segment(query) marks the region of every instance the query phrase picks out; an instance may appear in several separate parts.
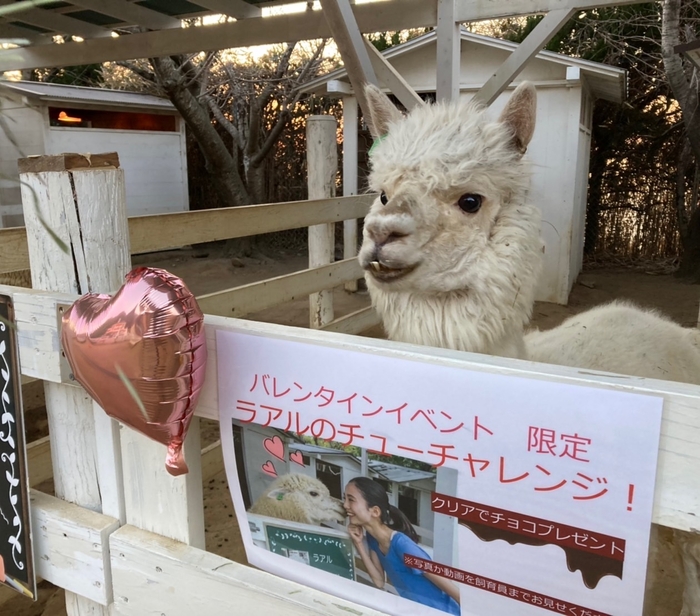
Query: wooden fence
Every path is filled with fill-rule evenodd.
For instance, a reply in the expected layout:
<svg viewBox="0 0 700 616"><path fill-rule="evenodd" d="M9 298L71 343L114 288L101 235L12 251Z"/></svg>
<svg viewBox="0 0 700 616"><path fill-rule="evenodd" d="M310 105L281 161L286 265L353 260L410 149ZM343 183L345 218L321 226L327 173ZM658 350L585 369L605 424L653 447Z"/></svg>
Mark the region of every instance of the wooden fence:
<svg viewBox="0 0 700 616"><path fill-rule="evenodd" d="M32 516L37 575L66 589L68 614L141 616L146 613L189 616L194 613L213 614L227 611L336 616L379 614L375 610L287 581L203 551L202 479L207 461L202 456L196 417L184 446L190 473L176 479L163 470L164 447L131 430L119 428L71 379L60 346L60 313L84 292L114 292L129 269L129 242L134 253L307 225L324 224L363 215L371 197L319 199L313 202L133 218L127 222L121 169L62 169L46 171L36 168L23 174L25 205L36 199L36 207L25 207L27 230L0 231L0 272L26 268L31 263L33 289L0 286L0 293L12 296L16 314L22 375L44 380L49 419L56 497L32 490ZM209 358L205 386L195 415L218 421L217 330L244 332L394 357L465 370L661 396L664 409L654 513L655 523L684 530L695 528L700 510L700 396L696 386L601 374L573 369L431 348L420 348L333 332L258 323L229 317L233 309L250 312L295 292L294 283L308 293L340 284L360 274L352 263L342 262L202 298ZM72 247L68 254L60 250L47 232L47 226Z"/></svg>

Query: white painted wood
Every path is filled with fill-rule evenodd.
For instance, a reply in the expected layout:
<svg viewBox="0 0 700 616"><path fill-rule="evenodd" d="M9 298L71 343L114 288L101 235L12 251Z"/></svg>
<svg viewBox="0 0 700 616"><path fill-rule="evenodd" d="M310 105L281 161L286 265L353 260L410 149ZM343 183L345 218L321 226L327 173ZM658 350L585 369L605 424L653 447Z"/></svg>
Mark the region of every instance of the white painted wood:
<svg viewBox="0 0 700 616"><path fill-rule="evenodd" d="M64 382L61 373L61 355L58 331L58 304L70 305L78 296L73 294L52 293L29 289L4 285L0 285L0 293L11 296L15 306L18 344L20 351L20 363L23 375L57 383Z"/></svg>
<svg viewBox="0 0 700 616"><path fill-rule="evenodd" d="M205 313L238 318L301 297L353 281L362 276L362 270L356 258L348 259L312 269L305 270L218 292L197 297L198 304Z"/></svg>
<svg viewBox="0 0 700 616"><path fill-rule="evenodd" d="M549 12L528 35L519 46L484 85L475 96L476 100L489 106L522 71L526 63L536 55L557 33L576 11L570 8L563 8Z"/></svg>
<svg viewBox="0 0 700 616"><path fill-rule="evenodd" d="M71 293L112 292L118 288L130 264L129 249L122 171L118 169L86 170L28 173L21 174L22 190L33 287ZM122 486L109 477L98 473L98 449L103 459L116 458L110 463L118 465L117 424L111 420L102 423L99 430L95 429L93 402L83 390L75 387L46 382L45 393L50 435L53 441L52 455L55 491L58 497L96 511L102 509L102 494L107 503L119 503ZM70 616L87 612L106 615L106 610L85 596L73 596L69 591L66 595ZM71 248L68 253L55 241L52 232Z"/></svg>
<svg viewBox="0 0 700 616"><path fill-rule="evenodd" d="M127 523L197 547L204 548L204 533L200 435L198 418L193 418L183 449L189 473L175 478L165 470L166 447L137 432L125 427L121 431L122 454L124 469L124 490Z"/></svg>
<svg viewBox="0 0 700 616"><path fill-rule="evenodd" d="M157 251L210 241L248 236L364 217L376 195L371 193L347 197L224 208L132 217L128 221L132 254ZM0 274L29 268L25 228L12 229L0 229Z"/></svg>
<svg viewBox="0 0 700 616"><path fill-rule="evenodd" d="M199 5L221 14L227 15L238 19L245 18L257 17L261 15L261 9L242 0L202 0Z"/></svg>
<svg viewBox="0 0 700 616"><path fill-rule="evenodd" d="M664 399L664 404L653 521L658 524L682 530L697 529L697 520L700 515L700 473L696 472L700 464L700 386L632 377L463 352L404 344L391 341L365 338L323 331L295 328L272 324L224 318L207 315L205 319L207 328L207 345L210 358L215 357L215 330L235 331L295 341L307 344L322 344L342 349L425 362L435 365L455 367L480 372L505 375L660 396ZM213 419L217 419L218 413L216 362L209 361L206 386L197 409L197 415Z"/></svg>
<svg viewBox="0 0 700 616"><path fill-rule="evenodd" d="M110 534L119 527L119 521L115 519L66 502L60 499L32 490L30 498L33 539L34 559L37 575L44 579L85 599L77 602L74 594L70 600L77 610L89 609L90 603L97 607L93 613L109 613L104 607L113 601L110 560L108 539ZM91 613L74 611L69 613Z"/></svg>
<svg viewBox="0 0 700 616"><path fill-rule="evenodd" d="M310 116L307 121L306 137L307 141L307 153L308 193L309 199L321 199L335 196L335 184L338 167L337 160L337 122L333 116ZM309 268L313 268L331 263L334 257L334 224L309 226L308 234ZM333 320L332 289L310 295L310 327L317 328Z"/></svg>
<svg viewBox="0 0 700 616"><path fill-rule="evenodd" d="M381 323L380 317L372 307L368 307L359 310L337 319L326 325L321 328L326 331L348 334L359 334Z"/></svg>
<svg viewBox="0 0 700 616"><path fill-rule="evenodd" d="M251 18L235 22L174 30L170 29L135 34L113 39L91 39L77 45L56 46L52 45L36 46L29 48L0 51L0 71L73 65L186 53L191 53L255 45L272 44L295 40L305 40L331 37L332 33L321 10L294 14ZM373 32L436 25L435 5L424 0L392 0L387 2L356 5L354 12L361 32Z"/></svg>
<svg viewBox="0 0 700 616"><path fill-rule="evenodd" d="M456 14L456 20L460 22L475 21L486 19L543 13L564 8L578 9L628 5L638 3L634 0L475 0L456 0L457 9Z"/></svg>
<svg viewBox="0 0 700 616"><path fill-rule="evenodd" d="M348 0L320 0L324 16L340 53L349 78L362 109L367 110L363 86L367 83L378 84L377 76L363 37L361 33L351 5Z"/></svg>
<svg viewBox="0 0 700 616"><path fill-rule="evenodd" d="M275 576L267 573L126 525L110 536L115 603L115 613L121 616L143 616L147 614L174 616L215 615L227 613L296 616L381 616L379 612Z"/></svg>
<svg viewBox="0 0 700 616"><path fill-rule="evenodd" d="M456 0L437 0L437 26L436 30L437 36L436 77L437 84L436 95L438 101L454 101L458 99L460 92L460 60L461 44L460 31L461 27L455 16L456 6Z"/></svg>
<svg viewBox="0 0 700 616"><path fill-rule="evenodd" d="M359 122L358 103L356 98L352 96L346 96L342 98L343 106L343 196L349 196L356 195L358 191L358 138ZM358 250L358 226L357 219L350 219L343 222L343 253L344 259L356 258ZM358 288L357 279L345 284L345 290L349 292L356 292Z"/></svg>
<svg viewBox="0 0 700 616"><path fill-rule="evenodd" d="M363 39L371 62L379 81L392 92L406 109L410 110L416 106L420 106L424 104L422 100L414 90L386 59L383 54L378 51L375 46L365 39Z"/></svg>
<svg viewBox="0 0 700 616"><path fill-rule="evenodd" d="M349 95L352 95L352 88L349 83L339 80L330 80L327 84L327 92L332 93L337 93Z"/></svg>

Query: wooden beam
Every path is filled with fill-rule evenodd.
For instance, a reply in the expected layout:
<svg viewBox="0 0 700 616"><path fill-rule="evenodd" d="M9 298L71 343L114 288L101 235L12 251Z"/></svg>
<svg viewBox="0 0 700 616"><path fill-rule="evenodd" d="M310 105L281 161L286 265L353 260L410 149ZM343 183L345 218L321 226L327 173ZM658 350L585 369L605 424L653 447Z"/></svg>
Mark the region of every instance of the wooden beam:
<svg viewBox="0 0 700 616"><path fill-rule="evenodd" d="M356 258L353 258L249 284L226 290L196 297L200 307L205 313L238 318L290 301L358 279L364 274Z"/></svg>
<svg viewBox="0 0 700 616"><path fill-rule="evenodd" d="M438 101L457 101L460 95L460 85L461 73L460 69L461 49L460 23L456 20L456 0L437 0L437 22L436 35L437 39L436 62L436 96Z"/></svg>
<svg viewBox="0 0 700 616"><path fill-rule="evenodd" d="M638 0L477 0L455 0L456 4L455 20L459 22L475 21L505 17L543 13L561 9L581 10L581 9L638 4Z"/></svg>
<svg viewBox="0 0 700 616"><path fill-rule="evenodd" d="M112 534L110 540L115 601L115 612L122 616L139 616L165 613L169 616L190 616L194 614L218 614L227 611L243 614L298 616L384 616L380 612L259 570L127 525Z"/></svg>
<svg viewBox="0 0 700 616"><path fill-rule="evenodd" d="M261 9L243 0L197 0L197 4L212 11L238 19L260 17L262 13Z"/></svg>
<svg viewBox="0 0 700 616"><path fill-rule="evenodd" d="M79 6L99 12L121 20L130 25L137 25L154 30L158 29L181 28L182 24L181 20L168 16L135 3L122 0L71 0L71 4Z"/></svg>
<svg viewBox="0 0 700 616"><path fill-rule="evenodd" d="M27 444L27 464L29 475L30 486L35 487L43 482L53 478L53 468L51 460L51 451L50 436L47 436Z"/></svg>
<svg viewBox="0 0 700 616"><path fill-rule="evenodd" d="M364 217L375 198L375 193L359 196L247 206L129 218L129 223L132 254L169 249L198 243L250 236L326 223L339 222L347 219Z"/></svg>
<svg viewBox="0 0 700 616"><path fill-rule="evenodd" d="M395 68L387 60L370 42L364 39L365 46L376 74L382 84L390 90L399 100L406 109L410 110L417 106L422 106L424 103L422 99Z"/></svg>
<svg viewBox="0 0 700 616"><path fill-rule="evenodd" d="M330 37L331 31L320 10L302 13L250 18L241 21L180 29L171 29L99 39L93 39L78 43L41 45L0 51L0 71L55 67L197 52ZM392 0L359 5L355 9L355 16L361 32L369 32L427 26L434 26L436 22L436 10L433 4L424 0Z"/></svg>
<svg viewBox="0 0 700 616"><path fill-rule="evenodd" d="M368 307L356 311L335 320L321 328L324 331L356 335L381 323L381 319L373 307Z"/></svg>
<svg viewBox="0 0 700 616"><path fill-rule="evenodd" d="M356 195L358 191L358 133L359 123L357 99L353 96L344 96L342 100L343 141L342 145L343 151L342 184L344 196ZM358 220L353 218L343 221L343 259L355 258L358 250ZM357 280L353 280L345 284L345 290L349 292L356 292L358 287Z"/></svg>
<svg viewBox="0 0 700 616"><path fill-rule="evenodd" d="M57 498L32 490L30 496L34 558L37 576L92 602L92 606L108 606L113 600L109 551L109 535L119 527L119 521L115 518L91 511ZM102 609L80 612L86 614L108 613L107 609Z"/></svg>
<svg viewBox="0 0 700 616"><path fill-rule="evenodd" d="M551 40L574 13L574 9L564 8L551 11L546 15L511 54L505 62L501 64L493 75L475 95L474 100L489 105L503 92L512 81L524 68L527 62L537 54Z"/></svg>
<svg viewBox="0 0 700 616"><path fill-rule="evenodd" d="M20 12L2 20L5 21L18 21L43 28L48 30L52 33L59 33L86 38L94 38L111 37L111 30L59 13L38 8Z"/></svg>
<svg viewBox="0 0 700 616"><path fill-rule="evenodd" d="M242 237L365 217L376 195L372 193L357 196L339 197L328 199L267 204L134 217L128 219L132 254L160 251L205 242ZM0 229L0 274L29 269L29 260L25 227Z"/></svg>
<svg viewBox="0 0 700 616"><path fill-rule="evenodd" d="M333 37L342 57L345 69L360 106L364 112L368 113L367 104L364 94L364 84L371 83L377 85L377 77L371 60L352 8L348 0L320 0L324 15Z"/></svg>

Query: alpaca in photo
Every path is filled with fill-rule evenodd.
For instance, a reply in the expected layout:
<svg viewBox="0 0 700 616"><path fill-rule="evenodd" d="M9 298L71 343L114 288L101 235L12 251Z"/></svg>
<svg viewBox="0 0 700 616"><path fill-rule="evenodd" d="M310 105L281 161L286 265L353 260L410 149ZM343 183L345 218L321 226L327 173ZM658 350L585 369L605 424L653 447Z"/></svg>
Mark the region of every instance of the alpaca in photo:
<svg viewBox="0 0 700 616"><path fill-rule="evenodd" d="M527 200L531 173L525 153L535 128L536 92L532 85L524 83L517 87L497 120L488 119L487 110L470 102L419 106L404 117L378 88L367 85L370 130L376 142L371 156L370 189L379 194L365 219L362 245L359 254L371 299L391 340L646 377L700 384L700 336L697 330L684 328L652 312L616 302L576 315L551 331L525 333L531 316L543 252L539 210ZM691 555L700 550L700 535L677 532L675 538L682 554L686 580L683 615L700 616L700 562Z"/></svg>
<svg viewBox="0 0 700 616"><path fill-rule="evenodd" d="M289 474L278 477L247 511L251 513L307 524L318 525L324 522L343 522L345 518L345 512L342 503L331 496L327 487L319 479L301 474Z"/></svg>

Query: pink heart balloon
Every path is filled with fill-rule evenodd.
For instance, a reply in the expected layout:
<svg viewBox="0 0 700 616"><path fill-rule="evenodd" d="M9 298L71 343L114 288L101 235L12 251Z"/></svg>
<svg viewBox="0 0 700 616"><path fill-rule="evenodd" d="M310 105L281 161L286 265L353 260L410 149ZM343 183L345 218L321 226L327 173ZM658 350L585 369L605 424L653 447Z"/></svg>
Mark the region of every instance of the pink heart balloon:
<svg viewBox="0 0 700 616"><path fill-rule="evenodd" d="M182 447L204 379L207 353L202 313L193 295L179 278L162 269L139 267L127 274L124 284L115 295L89 294L79 298L63 316L62 339L63 349L76 379L107 414L168 447L165 467L174 476L188 471L182 452Z"/></svg>

